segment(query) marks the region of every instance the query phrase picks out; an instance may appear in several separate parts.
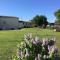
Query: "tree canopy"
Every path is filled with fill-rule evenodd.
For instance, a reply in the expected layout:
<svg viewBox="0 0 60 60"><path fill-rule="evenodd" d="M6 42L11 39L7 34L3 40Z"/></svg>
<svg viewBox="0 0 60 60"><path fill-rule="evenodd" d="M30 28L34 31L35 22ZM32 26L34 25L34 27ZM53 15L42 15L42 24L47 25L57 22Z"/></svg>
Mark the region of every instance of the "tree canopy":
<svg viewBox="0 0 60 60"><path fill-rule="evenodd" d="M34 16L32 20L31 20L33 24L35 24L37 26L42 26L40 27L44 26L45 28L48 22L47 21L47 17L42 15L41 16L37 15L35 17Z"/></svg>
<svg viewBox="0 0 60 60"><path fill-rule="evenodd" d="M56 21L55 22L59 24L60 24L60 9L56 10L58 11L55 11L54 15L56 16Z"/></svg>
<svg viewBox="0 0 60 60"><path fill-rule="evenodd" d="M54 13L56 17L60 17L60 9L56 10L58 11L54 11L56 12Z"/></svg>

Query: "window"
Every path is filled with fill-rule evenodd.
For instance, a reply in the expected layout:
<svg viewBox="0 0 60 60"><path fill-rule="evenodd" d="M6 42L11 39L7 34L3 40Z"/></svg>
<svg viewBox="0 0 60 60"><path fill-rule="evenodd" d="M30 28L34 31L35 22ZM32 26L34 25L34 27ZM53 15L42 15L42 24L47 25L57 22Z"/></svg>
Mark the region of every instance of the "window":
<svg viewBox="0 0 60 60"><path fill-rule="evenodd" d="M6 24L6 21L3 21L3 24Z"/></svg>

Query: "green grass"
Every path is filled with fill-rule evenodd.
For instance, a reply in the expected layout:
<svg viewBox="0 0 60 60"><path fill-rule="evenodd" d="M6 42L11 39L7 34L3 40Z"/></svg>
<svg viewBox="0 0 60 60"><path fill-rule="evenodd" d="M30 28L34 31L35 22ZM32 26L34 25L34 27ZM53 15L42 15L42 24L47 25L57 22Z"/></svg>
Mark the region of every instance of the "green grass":
<svg viewBox="0 0 60 60"><path fill-rule="evenodd" d="M17 47L17 44L21 42L23 40L25 32L26 33L32 33L35 37L36 35L39 36L40 38L45 37L51 37L55 36L57 40L56 41L56 45L58 48L59 50L60 48L60 32L54 32L53 30L45 29L40 30L39 28L24 28L26 29L16 30L1 30L0 33L0 60L10 60L10 58L14 55L15 55ZM60 49L59 51L59 56L60 54ZM12 60L12 59L11 58L11 60Z"/></svg>

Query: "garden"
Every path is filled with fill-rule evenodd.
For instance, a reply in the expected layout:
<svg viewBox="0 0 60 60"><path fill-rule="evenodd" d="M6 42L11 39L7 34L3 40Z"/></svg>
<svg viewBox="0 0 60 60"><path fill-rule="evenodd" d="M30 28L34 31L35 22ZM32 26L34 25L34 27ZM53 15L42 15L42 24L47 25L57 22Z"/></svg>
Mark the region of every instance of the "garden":
<svg viewBox="0 0 60 60"><path fill-rule="evenodd" d="M60 32L55 32L54 30L50 30L50 29L40 29L40 28L25 28L20 30L2 30L2 31L0 31L0 60L13 60L14 59L17 60L17 59L15 59L19 55L17 53L19 49L21 47L20 45L25 46L24 49L27 49L25 51L28 50L29 48L26 47L26 43L25 43L26 40L25 40L24 36L30 35L29 34L25 35L26 33L31 33L32 35L33 40L32 40L31 43L28 44L27 46L30 46L32 48L32 44L31 45L32 41L34 41L34 38L35 38L35 41L36 39L39 39L40 42L40 44L42 44L42 45L40 45L38 44L39 49L37 49L37 47L35 48L34 46L33 51L36 50L36 49L39 50L39 49L43 50L43 52L42 53L40 53L41 51L38 51L38 54L36 52L35 53L33 52L33 56L35 55L36 56L35 54L37 54L37 56L40 56L40 57L43 56L43 58L42 59L46 57L45 55L48 51L46 53L43 53L44 52L44 50L47 50L44 48L44 44L42 43L44 40L48 39L49 43L51 39L53 39L53 41L56 41L54 42L53 46L55 46L54 48L56 48L57 51L54 52L57 52L58 54L56 54L60 56L60 50L59 50L60 49ZM31 51L29 51L31 53L31 55L28 56L31 56L32 55L32 50ZM50 57L51 55L48 55L47 57ZM53 54L52 55L55 56L55 53ZM40 48L39 46L41 46ZM39 31L37 32L37 31ZM43 46L43 48L42 47ZM40 54L42 54L40 55ZM54 39L53 38L54 38ZM29 42L29 41L28 41ZM25 44L25 45L24 45ZM35 45L34 45L35 46ZM47 46L48 46L48 45ZM26 47L26 48L25 47ZM42 49L41 48L42 48ZM53 49L54 50L54 49ZM33 57L32 58L33 58Z"/></svg>

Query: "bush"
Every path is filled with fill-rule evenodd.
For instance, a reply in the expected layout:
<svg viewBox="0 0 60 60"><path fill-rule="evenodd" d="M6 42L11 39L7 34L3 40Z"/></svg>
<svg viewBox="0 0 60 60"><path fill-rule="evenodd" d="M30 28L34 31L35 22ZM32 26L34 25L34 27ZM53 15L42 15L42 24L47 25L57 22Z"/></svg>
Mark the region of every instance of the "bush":
<svg viewBox="0 0 60 60"><path fill-rule="evenodd" d="M44 38L41 40L36 36L37 37L32 37L32 35L30 34L25 34L24 37L24 42L23 40L19 46L18 44L18 48L16 57L13 59L18 60L55 60L55 58L58 54L58 50L54 45L56 41L55 42L55 38L50 39L46 38Z"/></svg>

